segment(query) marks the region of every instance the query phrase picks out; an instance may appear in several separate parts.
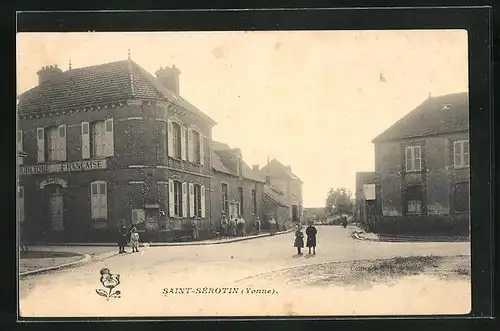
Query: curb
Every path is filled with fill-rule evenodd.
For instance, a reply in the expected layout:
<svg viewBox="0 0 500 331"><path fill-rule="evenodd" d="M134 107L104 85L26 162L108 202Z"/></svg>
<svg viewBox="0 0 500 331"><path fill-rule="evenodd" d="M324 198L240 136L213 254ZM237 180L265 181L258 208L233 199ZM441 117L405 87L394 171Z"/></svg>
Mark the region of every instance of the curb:
<svg viewBox="0 0 500 331"><path fill-rule="evenodd" d="M83 256L82 257L82 258L78 260L71 262L63 264L45 268L38 269L21 273L18 275L21 277L32 275L40 274L45 272L57 270L61 269L75 266L79 264L83 264L88 262L91 260L91 256L87 254L78 253L74 253L74 254Z"/></svg>
<svg viewBox="0 0 500 331"><path fill-rule="evenodd" d="M270 237L271 235L269 232L264 234L244 237L240 237L233 239L228 239L217 241L198 241L182 242L174 243L166 242L140 243L140 247L148 247L171 246L193 246L214 245L230 243L261 238L266 237ZM96 246L111 247L115 247L118 245L115 243L46 243L41 246ZM277 232L273 235L279 235L291 232L295 229L292 228L285 231ZM39 246L34 244L33 246Z"/></svg>
<svg viewBox="0 0 500 331"><path fill-rule="evenodd" d="M429 243L442 242L451 243L470 242L470 239L466 239L457 237L456 239L443 237L444 238L428 237L429 238L423 237L407 237L403 236L399 237L393 236L395 237L388 236L381 238L376 239L370 238L365 238L359 235L361 232L352 232L351 237L357 240L371 241L374 242L397 243L405 243L420 242Z"/></svg>

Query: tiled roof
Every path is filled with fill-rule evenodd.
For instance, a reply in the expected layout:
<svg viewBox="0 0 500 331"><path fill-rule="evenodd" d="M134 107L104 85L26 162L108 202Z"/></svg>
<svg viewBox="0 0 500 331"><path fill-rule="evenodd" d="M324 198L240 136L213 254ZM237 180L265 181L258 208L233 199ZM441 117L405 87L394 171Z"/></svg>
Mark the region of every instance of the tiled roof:
<svg viewBox="0 0 500 331"><path fill-rule="evenodd" d="M236 157L241 158L241 150L238 148L232 149L226 144L216 141L212 141L212 165L213 169L217 171L235 176L239 176L231 159L231 158ZM261 182L265 182L265 179L259 172L252 169L241 159L242 173L244 178L255 181Z"/></svg>
<svg viewBox="0 0 500 331"><path fill-rule="evenodd" d="M272 159L269 164L265 165L260 171L263 175L266 175L268 170L272 172L276 170L280 173L283 174L289 178L293 180L299 180L301 179L292 172L284 165L276 159Z"/></svg>
<svg viewBox="0 0 500 331"><path fill-rule="evenodd" d="M372 140L373 143L378 142L434 135L457 132L467 131L469 126L469 116L468 95L465 91L464 93L458 93L429 98L409 113Z"/></svg>
<svg viewBox="0 0 500 331"><path fill-rule="evenodd" d="M26 113L55 110L59 111L85 108L90 106L107 104L112 102L133 99L160 99L165 100L203 118L215 125L215 121L182 98L162 85L155 77L130 59L93 66L68 70L59 74L57 78L37 86L20 95L18 108L20 113Z"/></svg>
<svg viewBox="0 0 500 331"><path fill-rule="evenodd" d="M264 194L279 205L287 207L288 205L284 198L273 191L269 186L270 185L264 185Z"/></svg>

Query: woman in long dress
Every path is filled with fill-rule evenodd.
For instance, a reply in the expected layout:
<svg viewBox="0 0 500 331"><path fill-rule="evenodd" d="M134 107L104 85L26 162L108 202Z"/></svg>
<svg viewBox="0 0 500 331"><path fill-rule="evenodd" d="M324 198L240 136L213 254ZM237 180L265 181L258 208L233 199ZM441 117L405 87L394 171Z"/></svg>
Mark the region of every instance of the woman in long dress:
<svg viewBox="0 0 500 331"><path fill-rule="evenodd" d="M313 254L316 254L315 250L316 246L316 241L317 229L313 226L313 222L309 222L309 225L306 230L307 240L306 246L307 246L309 250L309 254L311 254L311 247L313 251Z"/></svg>

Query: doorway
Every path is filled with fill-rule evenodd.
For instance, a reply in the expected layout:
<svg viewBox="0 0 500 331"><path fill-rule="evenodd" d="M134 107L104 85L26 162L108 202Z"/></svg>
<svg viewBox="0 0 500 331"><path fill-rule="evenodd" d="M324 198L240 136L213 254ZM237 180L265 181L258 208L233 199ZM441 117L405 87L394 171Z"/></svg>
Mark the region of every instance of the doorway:
<svg viewBox="0 0 500 331"><path fill-rule="evenodd" d="M239 215L239 204L237 203L230 203L229 206L229 215L230 219L233 219L238 217Z"/></svg>
<svg viewBox="0 0 500 331"><path fill-rule="evenodd" d="M51 230L58 232L64 230L64 211L63 196L60 192L58 186L55 193L50 194L49 203L49 215L51 222Z"/></svg>
<svg viewBox="0 0 500 331"><path fill-rule="evenodd" d="M298 205L292 205L292 221L295 222L299 222L299 216L298 209Z"/></svg>

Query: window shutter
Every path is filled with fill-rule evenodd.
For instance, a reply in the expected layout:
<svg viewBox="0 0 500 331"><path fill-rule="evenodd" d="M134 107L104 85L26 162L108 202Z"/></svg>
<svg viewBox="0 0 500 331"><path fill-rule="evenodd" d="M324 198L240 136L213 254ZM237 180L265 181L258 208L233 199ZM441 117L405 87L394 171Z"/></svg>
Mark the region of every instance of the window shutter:
<svg viewBox="0 0 500 331"><path fill-rule="evenodd" d="M58 127L58 160L62 161L66 161L67 157L67 151L66 147L67 143L66 125L63 124Z"/></svg>
<svg viewBox="0 0 500 331"><path fill-rule="evenodd" d="M44 163L45 161L45 137L44 128L37 128L37 159L38 163Z"/></svg>
<svg viewBox="0 0 500 331"><path fill-rule="evenodd" d="M463 155L464 160L464 164L465 166L469 166L469 160L470 162L469 155L469 141L467 140L466 142L465 140L462 146L462 150L464 157Z"/></svg>
<svg viewBox="0 0 500 331"><path fill-rule="evenodd" d="M164 122L161 122L159 128L158 148L157 157L160 164L164 163L165 161L165 157L167 152L166 149L167 138L166 129L167 131L166 126Z"/></svg>
<svg viewBox="0 0 500 331"><path fill-rule="evenodd" d="M195 216L194 211L195 213L194 204L195 200L194 191L194 185L191 183L189 183L189 215L190 217L194 217Z"/></svg>
<svg viewBox="0 0 500 331"><path fill-rule="evenodd" d="M110 118L105 121L105 156L113 156L114 154L114 127L113 118Z"/></svg>
<svg viewBox="0 0 500 331"><path fill-rule="evenodd" d="M205 187L203 184L200 188L201 199L201 217L204 218L206 217L205 210Z"/></svg>
<svg viewBox="0 0 500 331"><path fill-rule="evenodd" d="M24 211L24 188L23 186L19 186L18 189L19 190L18 195L18 208L19 218L19 222L23 223L25 218Z"/></svg>
<svg viewBox="0 0 500 331"><path fill-rule="evenodd" d="M101 182L100 185L100 193L99 197L100 201L100 217L106 219L107 219L107 186L105 182Z"/></svg>
<svg viewBox="0 0 500 331"><path fill-rule="evenodd" d="M421 146L415 146L413 149L414 170L419 171L421 170L422 161Z"/></svg>
<svg viewBox="0 0 500 331"><path fill-rule="evenodd" d="M17 146L18 152L23 151L23 132L22 130L18 130L17 133ZM20 165L24 164L23 163L23 157L17 157L18 163Z"/></svg>
<svg viewBox="0 0 500 331"><path fill-rule="evenodd" d="M169 158L174 156L173 137L173 125L171 121L169 119L167 122L167 148Z"/></svg>
<svg viewBox="0 0 500 331"><path fill-rule="evenodd" d="M174 182L171 180L168 181L169 191L168 203L169 209L169 215L170 217L174 217L175 216L174 201Z"/></svg>
<svg viewBox="0 0 500 331"><path fill-rule="evenodd" d="M405 170L408 171L412 170L411 166L411 147L406 147L405 150Z"/></svg>
<svg viewBox="0 0 500 331"><path fill-rule="evenodd" d="M186 127L182 125L181 126L181 158L182 160L186 160Z"/></svg>
<svg viewBox="0 0 500 331"><path fill-rule="evenodd" d="M81 149L82 155L82 159L89 159L90 157L90 140L89 123L87 122L81 122L81 130L82 144Z"/></svg>
<svg viewBox="0 0 500 331"><path fill-rule="evenodd" d="M461 148L462 146L460 142L455 141L454 144L454 167L462 166L461 165Z"/></svg>
<svg viewBox="0 0 500 331"><path fill-rule="evenodd" d="M194 162L194 155L193 136L193 130L190 128L189 127L187 131L188 135L188 153L187 157L189 162Z"/></svg>
<svg viewBox="0 0 500 331"><path fill-rule="evenodd" d="M200 132L199 136L200 154L200 164L203 165L204 163L204 138L202 134Z"/></svg>
<svg viewBox="0 0 500 331"><path fill-rule="evenodd" d="M183 183L182 184L182 216L185 217L187 216L187 183L185 182Z"/></svg>
<svg viewBox="0 0 500 331"><path fill-rule="evenodd" d="M98 218L99 216L98 205L99 207L98 196L98 185L96 182L92 182L91 185L91 214L93 219Z"/></svg>

